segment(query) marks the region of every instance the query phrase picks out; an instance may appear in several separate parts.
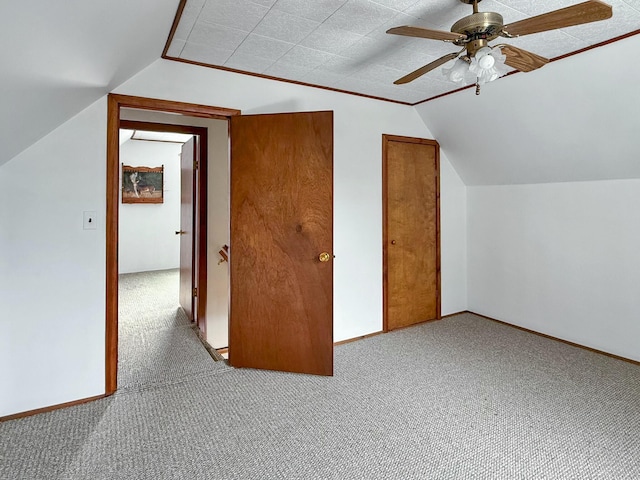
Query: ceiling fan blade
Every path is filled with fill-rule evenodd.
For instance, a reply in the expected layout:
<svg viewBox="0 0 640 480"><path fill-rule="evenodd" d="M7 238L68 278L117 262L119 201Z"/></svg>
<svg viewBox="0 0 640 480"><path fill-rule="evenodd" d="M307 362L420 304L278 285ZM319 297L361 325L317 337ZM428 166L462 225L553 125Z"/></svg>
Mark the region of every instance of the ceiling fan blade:
<svg viewBox="0 0 640 480"><path fill-rule="evenodd" d="M501 51L505 54L506 58L505 64L522 72L528 72L540 68L550 61L548 59L540 56L519 48L509 45L502 45Z"/></svg>
<svg viewBox="0 0 640 480"><path fill-rule="evenodd" d="M457 57L461 52L454 53L448 54L418 69L399 79L393 82L397 85L408 83L416 79L443 64Z"/></svg>
<svg viewBox="0 0 640 480"><path fill-rule="evenodd" d="M390 28L386 33L391 34L400 35L446 41L453 41L467 38L466 35L451 32L427 29L419 27L405 26Z"/></svg>
<svg viewBox="0 0 640 480"><path fill-rule="evenodd" d="M612 7L605 3L598 0L590 0L585 2L561 9L553 11L516 22L503 27L503 31L512 36L526 35L550 30L583 24L607 19L612 16Z"/></svg>

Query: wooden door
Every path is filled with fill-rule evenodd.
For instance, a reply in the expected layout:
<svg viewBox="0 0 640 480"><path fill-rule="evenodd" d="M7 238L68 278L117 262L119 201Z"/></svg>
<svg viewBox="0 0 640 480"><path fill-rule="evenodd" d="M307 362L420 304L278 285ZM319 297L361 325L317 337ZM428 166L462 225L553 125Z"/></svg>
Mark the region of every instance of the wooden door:
<svg viewBox="0 0 640 480"><path fill-rule="evenodd" d="M181 152L181 199L180 222L180 231L175 233L180 234L180 291L179 296L180 304L190 321L194 321L194 270L193 266L194 238L194 204L195 176L194 165L197 159L196 138L195 136L183 144Z"/></svg>
<svg viewBox="0 0 640 480"><path fill-rule="evenodd" d="M434 319L440 318L439 183L439 147L437 142L429 140L383 135L383 218L384 292L384 327L386 331Z"/></svg>
<svg viewBox="0 0 640 480"><path fill-rule="evenodd" d="M231 153L230 297L229 359L232 366L326 375L333 375L333 112L299 113L232 117L230 121Z"/></svg>

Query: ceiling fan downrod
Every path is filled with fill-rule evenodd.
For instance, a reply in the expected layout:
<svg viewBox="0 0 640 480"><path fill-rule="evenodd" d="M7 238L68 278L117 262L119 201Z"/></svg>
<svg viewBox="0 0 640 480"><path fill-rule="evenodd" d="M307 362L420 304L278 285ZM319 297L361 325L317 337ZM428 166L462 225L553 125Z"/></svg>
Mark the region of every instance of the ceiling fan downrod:
<svg viewBox="0 0 640 480"><path fill-rule="evenodd" d="M459 0L463 3L468 4L473 6L473 13L477 13L478 9L477 4L482 0Z"/></svg>

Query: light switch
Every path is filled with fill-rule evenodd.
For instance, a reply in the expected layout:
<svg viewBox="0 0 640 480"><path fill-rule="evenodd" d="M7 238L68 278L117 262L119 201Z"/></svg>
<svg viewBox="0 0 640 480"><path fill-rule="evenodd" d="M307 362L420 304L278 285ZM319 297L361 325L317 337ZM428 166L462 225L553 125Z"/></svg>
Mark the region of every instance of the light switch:
<svg viewBox="0 0 640 480"><path fill-rule="evenodd" d="M97 213L94 211L85 211L83 215L83 228L86 230L96 229L97 227L97 220L96 222Z"/></svg>

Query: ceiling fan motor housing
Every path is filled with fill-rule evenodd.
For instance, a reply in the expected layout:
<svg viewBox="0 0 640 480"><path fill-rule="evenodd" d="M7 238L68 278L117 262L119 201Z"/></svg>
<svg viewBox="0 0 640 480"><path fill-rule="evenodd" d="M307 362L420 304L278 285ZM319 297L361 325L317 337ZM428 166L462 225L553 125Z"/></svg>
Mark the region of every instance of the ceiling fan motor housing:
<svg viewBox="0 0 640 480"><path fill-rule="evenodd" d="M488 42L498 37L502 33L503 27L503 18L500 14L493 12L478 12L465 17L456 22L451 28L451 32L466 35L466 38L454 41L454 44L466 46L470 55L472 55L480 48L487 45Z"/></svg>

